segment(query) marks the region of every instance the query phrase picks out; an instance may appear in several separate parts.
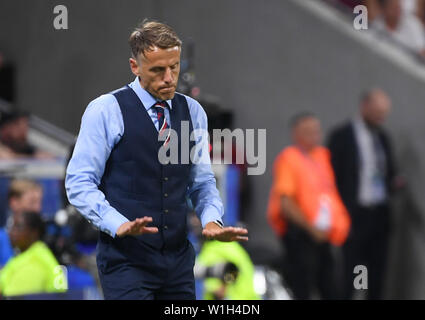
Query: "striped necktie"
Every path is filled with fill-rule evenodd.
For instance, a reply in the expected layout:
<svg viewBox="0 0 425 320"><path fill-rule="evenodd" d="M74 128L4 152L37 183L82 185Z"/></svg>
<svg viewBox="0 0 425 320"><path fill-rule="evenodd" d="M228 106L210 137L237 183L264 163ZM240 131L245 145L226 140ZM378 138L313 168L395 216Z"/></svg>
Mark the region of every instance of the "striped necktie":
<svg viewBox="0 0 425 320"><path fill-rule="evenodd" d="M166 102L164 101L159 101L155 103L154 107L156 111L157 115L158 125L158 136L162 138L163 134L168 134L166 139L160 139L162 140L160 141L164 141L164 145L168 143L169 142L170 134L169 130L165 130L169 127L165 116L165 110L168 106Z"/></svg>

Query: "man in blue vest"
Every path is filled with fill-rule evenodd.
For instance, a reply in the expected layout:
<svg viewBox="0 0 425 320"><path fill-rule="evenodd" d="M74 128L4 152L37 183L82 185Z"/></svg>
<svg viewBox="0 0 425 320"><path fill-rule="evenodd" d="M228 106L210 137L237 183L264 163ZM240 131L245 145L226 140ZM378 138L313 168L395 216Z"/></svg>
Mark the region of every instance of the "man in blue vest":
<svg viewBox="0 0 425 320"><path fill-rule="evenodd" d="M83 116L79 134L73 154L68 166L65 184L69 201L95 226L100 229L96 260L105 299L195 299L193 268L195 259L195 251L186 236L187 197L191 200L195 210L201 221L205 237L222 241L247 241L247 229L222 226L223 207L210 164L207 139L202 138L207 129L207 116L200 104L192 98L175 92L180 69L181 41L170 27L162 23L146 21L131 34L129 41L132 53L130 67L136 78L132 83L111 93L100 96L89 104ZM159 153L168 145L168 155L174 147L187 153L189 149L199 156L197 162L183 153L180 158L190 160L167 163L160 160ZM195 136L191 139L185 134L188 129Z"/></svg>

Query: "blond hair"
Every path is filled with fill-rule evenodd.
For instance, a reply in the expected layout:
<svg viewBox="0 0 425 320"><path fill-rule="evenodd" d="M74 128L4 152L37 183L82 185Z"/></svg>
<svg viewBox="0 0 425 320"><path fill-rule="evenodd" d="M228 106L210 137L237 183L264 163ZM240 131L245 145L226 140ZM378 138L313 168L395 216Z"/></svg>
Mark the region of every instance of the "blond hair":
<svg viewBox="0 0 425 320"><path fill-rule="evenodd" d="M23 196L26 192L37 189L42 189L41 185L35 181L23 179L16 179L11 182L9 187L8 194L8 201L12 198L19 198Z"/></svg>
<svg viewBox="0 0 425 320"><path fill-rule="evenodd" d="M174 30L169 26L163 23L155 21L150 21L145 19L131 34L129 39L129 43L133 57L134 58L138 58L139 54L143 54L147 51L152 50L153 47L157 47L162 49L166 49L178 46L181 48L182 42L179 38Z"/></svg>

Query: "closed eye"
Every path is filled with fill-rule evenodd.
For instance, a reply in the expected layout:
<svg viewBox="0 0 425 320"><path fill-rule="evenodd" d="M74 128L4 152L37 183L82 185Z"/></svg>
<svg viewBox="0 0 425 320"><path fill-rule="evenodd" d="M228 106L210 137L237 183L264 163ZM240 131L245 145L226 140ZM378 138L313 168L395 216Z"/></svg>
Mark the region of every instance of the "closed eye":
<svg viewBox="0 0 425 320"><path fill-rule="evenodd" d="M153 67L149 70L152 72L157 73L163 72L165 69L164 67L160 67L158 66L157 67Z"/></svg>

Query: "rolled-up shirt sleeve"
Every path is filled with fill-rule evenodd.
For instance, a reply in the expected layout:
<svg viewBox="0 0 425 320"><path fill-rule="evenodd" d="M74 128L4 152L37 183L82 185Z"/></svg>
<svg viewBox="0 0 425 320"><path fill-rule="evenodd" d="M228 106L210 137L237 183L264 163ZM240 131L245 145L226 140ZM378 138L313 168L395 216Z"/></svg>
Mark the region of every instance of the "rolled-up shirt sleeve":
<svg viewBox="0 0 425 320"><path fill-rule="evenodd" d="M222 224L222 219L224 212L223 204L220 197L219 192L216 186L216 180L212 170L209 152L208 129L207 115L200 104L194 99L187 97L192 122L194 131L194 139L196 143L195 148L195 154L198 155L193 158L197 161L192 166L190 174L190 182L188 190L188 195L193 205L195 211L203 227L210 222L218 222Z"/></svg>
<svg viewBox="0 0 425 320"><path fill-rule="evenodd" d="M71 204L91 223L100 230L114 237L120 225L129 220L111 206L103 193L98 187L104 172L106 163L114 146L121 138L124 130L122 116L118 103L113 95L108 94L100 97L92 101L86 109L82 118L80 129L74 150L66 171L65 186L68 199Z"/></svg>

